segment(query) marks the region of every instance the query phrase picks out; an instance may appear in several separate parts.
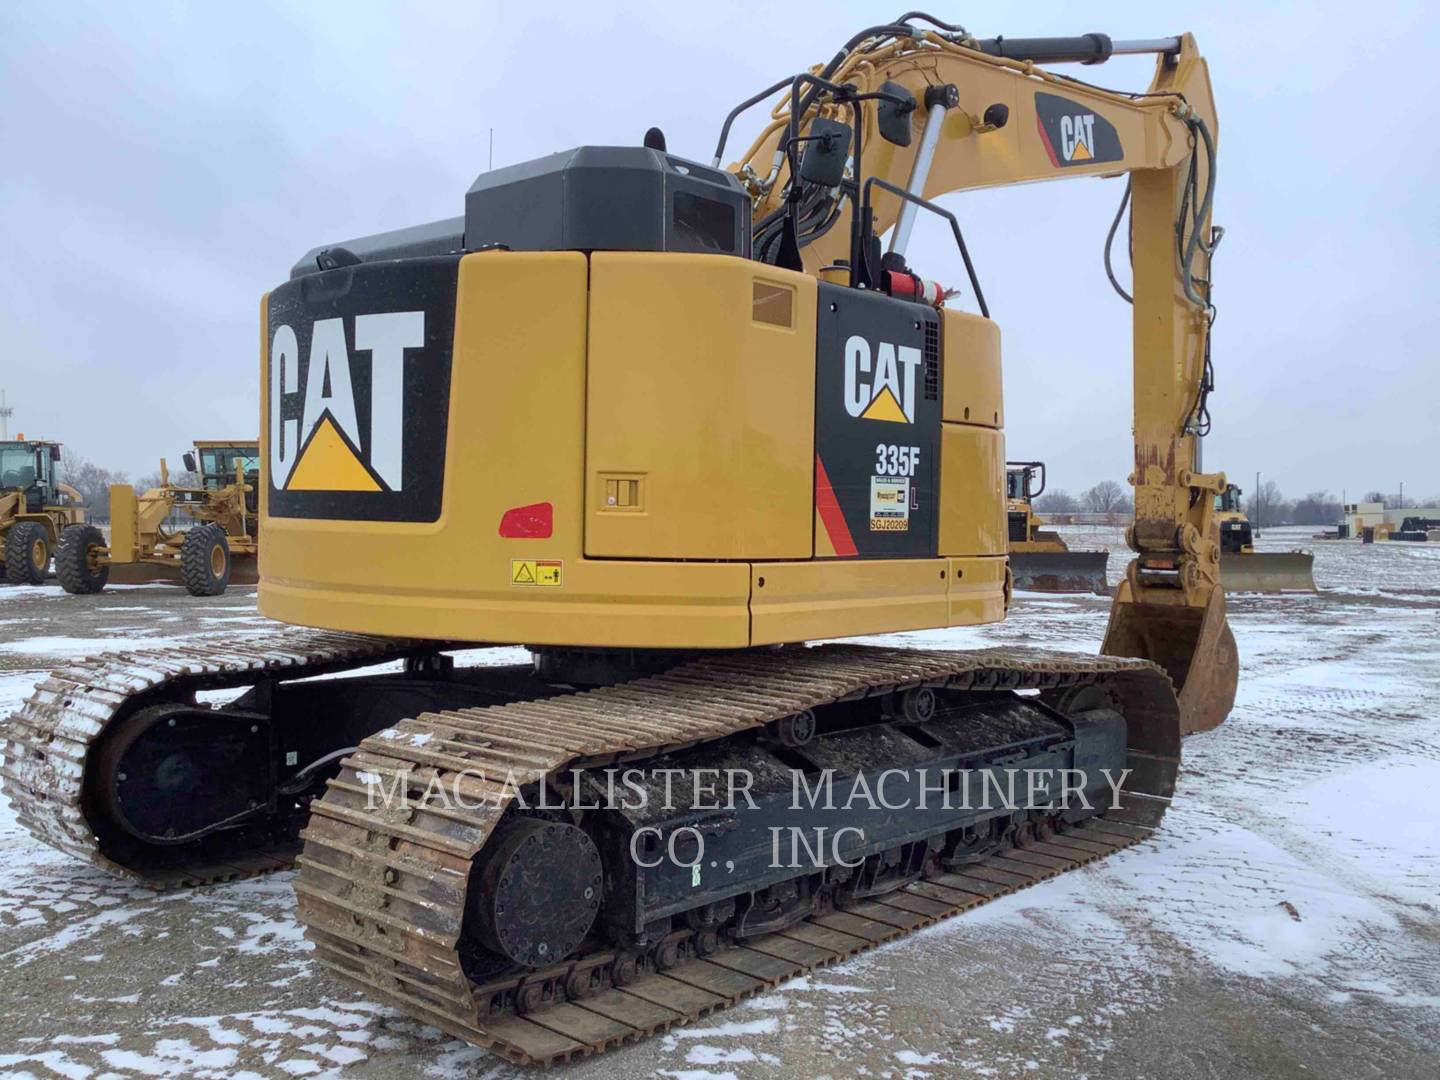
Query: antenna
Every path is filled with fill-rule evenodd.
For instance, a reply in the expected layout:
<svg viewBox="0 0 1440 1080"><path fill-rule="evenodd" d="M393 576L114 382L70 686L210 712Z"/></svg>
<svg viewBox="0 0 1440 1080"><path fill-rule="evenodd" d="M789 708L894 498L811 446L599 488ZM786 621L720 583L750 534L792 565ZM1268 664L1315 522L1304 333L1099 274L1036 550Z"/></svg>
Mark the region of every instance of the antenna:
<svg viewBox="0 0 1440 1080"><path fill-rule="evenodd" d="M6 403L4 390L0 388L0 440L9 440L8 427L8 420L13 414L13 407L9 407Z"/></svg>

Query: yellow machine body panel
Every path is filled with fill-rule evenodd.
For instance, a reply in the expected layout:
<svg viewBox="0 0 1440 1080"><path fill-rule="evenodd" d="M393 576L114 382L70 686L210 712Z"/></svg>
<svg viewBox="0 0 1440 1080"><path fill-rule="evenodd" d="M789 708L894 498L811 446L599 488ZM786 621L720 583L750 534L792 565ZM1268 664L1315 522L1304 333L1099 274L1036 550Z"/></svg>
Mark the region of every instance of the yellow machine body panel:
<svg viewBox="0 0 1440 1080"><path fill-rule="evenodd" d="M809 276L726 255L600 252L591 257L585 448L587 487L586 554L595 557L682 559L804 559L813 553L814 438L816 280Z"/></svg>
<svg viewBox="0 0 1440 1080"><path fill-rule="evenodd" d="M947 423L942 424L941 464L942 486L939 539L940 551L948 555L974 555L1004 558L1007 546L1005 502L993 493L1003 491L1005 472L1005 453L1003 433L995 429L969 424Z"/></svg>
<svg viewBox="0 0 1440 1080"><path fill-rule="evenodd" d="M364 509L374 493L347 490L334 495L286 489L322 435L359 426L341 392L336 344L326 358L330 378L299 379L284 348L310 333L267 324L269 304L262 304L262 458L269 474L262 490L261 612L285 622L401 637L546 645L652 648L726 648L997 621L1007 606L998 352L977 350L945 378L976 381L969 400L988 403L987 425L944 423L931 558L867 557L830 543L816 451L817 285L813 278L729 256L662 253L486 252L458 258L443 442L443 485L430 520L387 520ZM368 461L358 439L341 439L378 483L384 479L374 449L384 422L373 417ZM855 378L881 398L888 354L880 341L870 371ZM888 421L871 424L894 450L917 425ZM896 405L920 395L918 366ZM986 339L978 318L967 317L972 338ZM405 485L417 466L406 442ZM283 501L320 512L275 512ZM329 391L325 409L301 399ZM385 494L409 498L409 486Z"/></svg>

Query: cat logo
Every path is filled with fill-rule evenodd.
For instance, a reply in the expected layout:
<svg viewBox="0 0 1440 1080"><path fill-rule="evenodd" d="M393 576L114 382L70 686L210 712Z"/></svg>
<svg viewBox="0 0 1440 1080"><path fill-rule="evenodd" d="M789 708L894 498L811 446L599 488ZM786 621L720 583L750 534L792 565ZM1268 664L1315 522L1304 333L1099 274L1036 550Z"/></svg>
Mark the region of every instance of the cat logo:
<svg viewBox="0 0 1440 1080"><path fill-rule="evenodd" d="M1037 124L1043 145L1052 164L1059 169L1122 160L1124 156L1117 130L1107 119L1077 102L1055 94L1036 92L1035 97Z"/></svg>
<svg viewBox="0 0 1440 1080"><path fill-rule="evenodd" d="M1060 121L1061 155L1068 162L1093 160L1094 128L1095 117L1093 113L1085 113L1075 116L1062 116Z"/></svg>
<svg viewBox="0 0 1440 1080"><path fill-rule="evenodd" d="M917 373L922 361L921 349L882 342L872 351L870 342L862 335L851 335L844 345L844 400L846 411L851 417L905 424L914 424Z"/></svg>
<svg viewBox="0 0 1440 1080"><path fill-rule="evenodd" d="M300 385L302 354L296 331L288 324L277 325L272 335L269 360L270 398L269 462L273 487L282 491L401 492L404 486L403 386L406 350L421 349L425 343L425 312L403 311L314 320L307 345L304 387ZM347 345L346 322L352 322L354 351L369 353L367 385L357 387L356 368Z"/></svg>

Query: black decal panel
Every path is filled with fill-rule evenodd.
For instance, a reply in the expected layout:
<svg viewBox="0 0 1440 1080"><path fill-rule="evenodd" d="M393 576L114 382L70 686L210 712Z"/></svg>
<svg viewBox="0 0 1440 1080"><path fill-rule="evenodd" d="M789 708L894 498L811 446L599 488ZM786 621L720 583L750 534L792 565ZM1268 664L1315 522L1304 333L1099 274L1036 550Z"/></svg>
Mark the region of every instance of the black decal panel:
<svg viewBox="0 0 1440 1080"><path fill-rule="evenodd" d="M1121 161L1125 156L1118 134L1113 124L1086 106L1058 95L1036 91L1035 96L1037 122L1042 140L1053 165L1063 168Z"/></svg>
<svg viewBox="0 0 1440 1080"><path fill-rule="evenodd" d="M352 266L303 276L274 289L268 300L265 375L270 394L265 467L269 489L269 513L276 517L425 522L438 520L441 508L450 390L450 375L459 255Z"/></svg>
<svg viewBox="0 0 1440 1080"><path fill-rule="evenodd" d="M819 552L832 547L837 555L931 557L938 552L939 441L941 416L939 315L932 308L823 282L819 288L816 425L818 527L828 535L817 538Z"/></svg>

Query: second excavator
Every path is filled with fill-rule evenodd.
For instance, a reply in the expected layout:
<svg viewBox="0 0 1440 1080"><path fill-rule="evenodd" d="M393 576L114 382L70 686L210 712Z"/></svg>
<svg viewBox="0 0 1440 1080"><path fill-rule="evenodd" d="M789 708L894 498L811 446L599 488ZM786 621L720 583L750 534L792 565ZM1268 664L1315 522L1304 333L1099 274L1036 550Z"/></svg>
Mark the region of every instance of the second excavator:
<svg viewBox="0 0 1440 1080"><path fill-rule="evenodd" d="M653 129L640 146L585 147L480 175L452 219L313 249L262 302L261 612L298 628L254 645L94 658L54 673L8 723L4 776L20 818L41 839L139 881L170 886L254 873L299 857L299 912L321 963L362 993L520 1063L547 1063L604 1050L708 1013L790 977L1125 847L1157 826L1174 789L1182 732L1214 727L1231 709L1239 667L1219 585L1214 499L1226 481L1196 467L1206 408L1216 124L1206 66L1190 35L1127 43L1106 38L985 39L916 14L857 32L828 63L779 80L736 106L709 162L677 157ZM1100 656L1011 647L972 651L807 642L998 622L1009 608L1000 337L957 219L935 196L989 185L1128 174L1134 274L1134 559L1117 591ZM1076 770L1088 780L1041 807L914 806L930 769L950 786L1023 768ZM1126 52L1155 55L1154 79L1143 93L1108 91L1046 69ZM953 239L967 305L905 260L909 238L923 219ZM885 787L907 813L793 804L792 784ZM723 168L728 131L743 110L770 99L774 110L748 152ZM457 665L456 646L528 645L531 664ZM778 857L773 830L802 830L807 858ZM747 778L746 799L714 794L720 775ZM1101 772L1121 776L1116 799L1092 800ZM605 797L618 769L626 797Z"/></svg>

